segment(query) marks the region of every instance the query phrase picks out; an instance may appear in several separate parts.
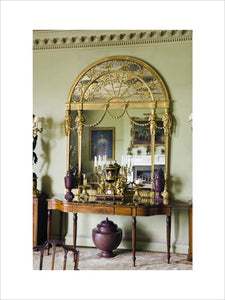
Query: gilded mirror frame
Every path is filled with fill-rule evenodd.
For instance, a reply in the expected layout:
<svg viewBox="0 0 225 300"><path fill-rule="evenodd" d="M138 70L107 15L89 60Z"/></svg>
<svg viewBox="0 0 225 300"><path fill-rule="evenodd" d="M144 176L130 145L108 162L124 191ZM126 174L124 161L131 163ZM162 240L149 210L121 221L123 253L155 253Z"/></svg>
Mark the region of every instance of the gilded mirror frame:
<svg viewBox="0 0 225 300"><path fill-rule="evenodd" d="M86 127L92 128L100 124L107 113L114 119L122 118L126 114L130 121L139 125L139 123L133 120L129 114L129 109L145 109L149 111L147 122L143 126L148 126L151 134L151 188L154 192L154 185L153 181L154 175L155 137L157 126L156 120L158 119L157 113L157 109L163 109L164 113L161 119L163 123L163 127L165 138L165 186L163 194L164 200L164 204L168 204L169 199L168 188L168 157L169 137L171 134L172 118L169 112L170 102L167 89L160 75L156 72L154 68L142 60L128 56L112 56L98 60L83 70L74 82L70 89L66 103L66 112L64 122L64 128L67 139L66 164L67 171L69 168L69 159L71 130L76 130L78 137L78 177L81 178L81 171L82 153L81 148L82 142L83 128ZM97 110L102 110L102 114L98 120L91 124L86 123L83 113L85 111L94 111ZM120 115L114 116L110 111L119 109L123 111ZM71 111L77 111L77 116L72 120ZM75 126L72 128L72 121L75 122Z"/></svg>

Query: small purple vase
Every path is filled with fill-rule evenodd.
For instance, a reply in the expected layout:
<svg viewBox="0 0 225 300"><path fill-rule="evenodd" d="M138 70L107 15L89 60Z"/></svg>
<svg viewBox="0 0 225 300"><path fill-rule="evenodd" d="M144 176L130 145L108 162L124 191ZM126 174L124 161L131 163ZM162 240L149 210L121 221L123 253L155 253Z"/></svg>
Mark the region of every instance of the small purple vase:
<svg viewBox="0 0 225 300"><path fill-rule="evenodd" d="M71 190L74 186L75 180L75 178L72 172L73 171L67 171L66 176L64 178L65 186L67 190L68 188L68 191L65 196L65 199L69 202L73 201L74 195L71 191Z"/></svg>
<svg viewBox="0 0 225 300"><path fill-rule="evenodd" d="M164 174L163 170L161 169L159 169L156 174L154 180L154 188L157 193L155 197L155 203L156 205L163 204L163 198L161 194L162 191L163 193L165 183Z"/></svg>

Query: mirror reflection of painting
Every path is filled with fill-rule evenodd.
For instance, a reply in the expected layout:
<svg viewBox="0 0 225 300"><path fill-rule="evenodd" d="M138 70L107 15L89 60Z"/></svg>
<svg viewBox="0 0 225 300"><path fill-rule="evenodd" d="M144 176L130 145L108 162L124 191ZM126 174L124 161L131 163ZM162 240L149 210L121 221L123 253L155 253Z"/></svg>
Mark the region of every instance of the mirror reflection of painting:
<svg viewBox="0 0 225 300"><path fill-rule="evenodd" d="M136 124L132 124L131 135L131 143L132 147L146 146L151 144L151 140L150 125L146 126L140 126ZM165 142L165 137L163 127L163 121L157 119L156 124L156 125L155 145L163 145ZM148 123L148 119L147 118L143 119L136 118L132 119L140 125Z"/></svg>
<svg viewBox="0 0 225 300"><path fill-rule="evenodd" d="M132 141L132 146L134 147L145 146L149 145L151 141L150 130L150 126L139 126L136 124L132 123L132 129L131 133ZM148 119L147 118L145 119L134 118L133 120L139 124L144 124L148 123Z"/></svg>
<svg viewBox="0 0 225 300"><path fill-rule="evenodd" d="M90 129L89 152L89 160L93 160L95 156L99 156L103 157L106 156L108 160L110 160L108 159L114 160L114 128L92 128Z"/></svg>
<svg viewBox="0 0 225 300"><path fill-rule="evenodd" d="M157 125L155 139L155 144L157 145L161 145L165 144L165 136L163 126L163 121L159 120L158 120L156 124Z"/></svg>

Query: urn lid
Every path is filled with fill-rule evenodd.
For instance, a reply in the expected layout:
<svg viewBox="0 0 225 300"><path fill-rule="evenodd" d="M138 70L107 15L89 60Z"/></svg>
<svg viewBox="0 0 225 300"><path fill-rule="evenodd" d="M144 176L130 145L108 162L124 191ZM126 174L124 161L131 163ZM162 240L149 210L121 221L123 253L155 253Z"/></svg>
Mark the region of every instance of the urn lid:
<svg viewBox="0 0 225 300"><path fill-rule="evenodd" d="M117 230L117 225L115 224L107 218L105 218L107 219L101 222L101 223L97 225L97 231L101 233L105 233L116 232Z"/></svg>
<svg viewBox="0 0 225 300"><path fill-rule="evenodd" d="M73 172L71 170L67 170L66 175L68 177L73 177Z"/></svg>
<svg viewBox="0 0 225 300"><path fill-rule="evenodd" d="M155 178L157 178L164 179L164 173L162 169L160 168L156 173Z"/></svg>

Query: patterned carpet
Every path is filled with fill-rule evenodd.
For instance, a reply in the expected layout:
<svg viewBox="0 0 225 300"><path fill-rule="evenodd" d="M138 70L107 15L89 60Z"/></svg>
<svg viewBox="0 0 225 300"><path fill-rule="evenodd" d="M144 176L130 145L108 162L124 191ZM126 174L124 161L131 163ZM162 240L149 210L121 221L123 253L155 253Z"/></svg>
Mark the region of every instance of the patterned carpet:
<svg viewBox="0 0 225 300"><path fill-rule="evenodd" d="M79 264L79 270L192 270L192 263L187 260L187 254L175 254L171 253L170 264L167 263L167 254L158 252L136 251L136 267L133 267L132 256L132 251L122 249L118 249L114 251L115 256L112 258L102 258L97 255L101 252L97 249L93 248L77 247L78 251L80 251ZM63 262L63 253L60 249L56 251L55 270L62 270ZM33 269L38 271L39 267L39 260L40 256L39 252L33 252ZM47 255L45 254L43 262L43 270L49 270L51 265L51 255ZM69 251L67 261L67 270L73 270L73 258L71 253Z"/></svg>

